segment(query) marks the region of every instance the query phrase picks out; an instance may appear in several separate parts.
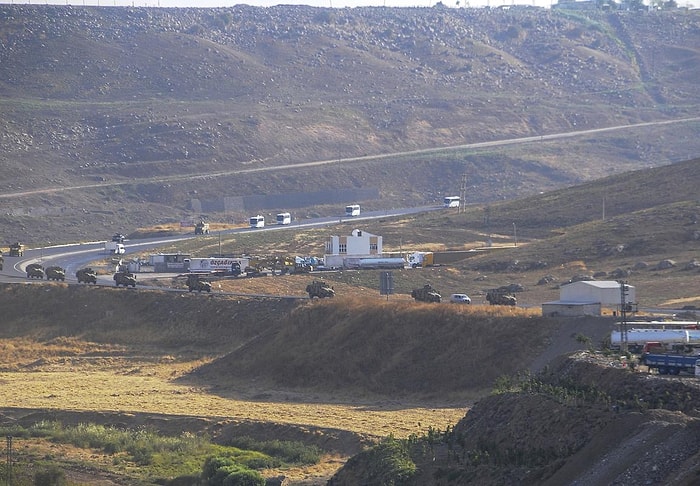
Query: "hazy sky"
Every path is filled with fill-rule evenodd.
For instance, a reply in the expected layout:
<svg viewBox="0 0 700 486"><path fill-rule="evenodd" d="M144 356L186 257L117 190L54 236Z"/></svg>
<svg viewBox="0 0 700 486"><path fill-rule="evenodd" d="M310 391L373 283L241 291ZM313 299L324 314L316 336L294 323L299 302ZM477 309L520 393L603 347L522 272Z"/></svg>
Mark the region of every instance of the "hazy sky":
<svg viewBox="0 0 700 486"><path fill-rule="evenodd" d="M245 4L253 6L298 5L307 5L319 7L331 7L336 8L366 6L406 7L432 7L441 0L251 0L246 1L238 0L13 0L0 0L2 4L67 5L133 6L142 7L199 7L203 8L218 7L229 7L240 4ZM459 6L463 7L468 6L475 7L507 5L531 5L548 7L557 0L459 0ZM450 7L457 7L457 0L442 0L443 5Z"/></svg>
<svg viewBox="0 0 700 486"><path fill-rule="evenodd" d="M202 8L221 7L229 7L241 4L265 7L280 5L308 5L318 7L329 7L336 8L366 6L404 7L432 7L441 0L251 0L246 1L236 0L0 0L0 4L68 5L82 6L87 5L113 6L160 7L198 7ZM443 4L448 7L476 7L510 5L528 5L548 8L559 0L442 0ZM700 0L676 0L680 6L691 6L700 4Z"/></svg>

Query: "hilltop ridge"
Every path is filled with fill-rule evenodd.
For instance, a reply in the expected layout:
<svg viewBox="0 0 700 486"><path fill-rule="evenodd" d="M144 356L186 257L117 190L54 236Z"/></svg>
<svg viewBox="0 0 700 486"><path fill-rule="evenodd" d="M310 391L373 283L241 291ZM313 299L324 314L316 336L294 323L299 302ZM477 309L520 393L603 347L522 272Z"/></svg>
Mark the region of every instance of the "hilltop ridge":
<svg viewBox="0 0 700 486"><path fill-rule="evenodd" d="M203 214L222 220L240 221L251 211L292 209L297 217L331 213L348 200L358 200L370 209L431 204L460 191L458 182L467 173L470 201L487 202L515 198L639 168L689 159L699 152L697 120L504 147L460 149L460 145L648 122L679 120L696 116L698 103L696 84L700 67L699 16L696 11L581 13L531 8L513 9L368 8L338 10L295 6L182 9L1 5L0 10L0 96L4 114L0 130L0 156L7 209L2 217L5 241L40 242L84 238L133 226L193 219ZM297 164L329 160L332 164L294 169Z"/></svg>

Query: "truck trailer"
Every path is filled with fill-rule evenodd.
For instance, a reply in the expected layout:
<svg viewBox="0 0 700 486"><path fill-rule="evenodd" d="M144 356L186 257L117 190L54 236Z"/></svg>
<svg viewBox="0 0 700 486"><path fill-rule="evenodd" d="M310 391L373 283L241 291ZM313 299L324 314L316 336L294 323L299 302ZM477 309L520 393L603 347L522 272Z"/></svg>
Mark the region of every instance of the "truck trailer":
<svg viewBox="0 0 700 486"><path fill-rule="evenodd" d="M700 360L698 356L673 355L671 354L654 354L648 353L641 356L640 362L652 369L657 369L659 374L664 375L668 374L677 375L683 372L691 374L696 374L696 367L700 367Z"/></svg>
<svg viewBox="0 0 700 486"><path fill-rule="evenodd" d="M209 257L207 258L193 258L185 259L185 268L191 273L216 273L234 275L239 275L242 269L249 266L249 258L244 258Z"/></svg>

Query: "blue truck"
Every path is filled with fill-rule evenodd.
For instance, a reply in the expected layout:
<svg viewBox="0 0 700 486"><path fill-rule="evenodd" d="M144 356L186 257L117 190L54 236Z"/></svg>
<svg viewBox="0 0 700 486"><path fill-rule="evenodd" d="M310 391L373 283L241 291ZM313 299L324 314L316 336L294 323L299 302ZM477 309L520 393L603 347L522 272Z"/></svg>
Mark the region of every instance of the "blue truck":
<svg viewBox="0 0 700 486"><path fill-rule="evenodd" d="M683 372L689 373L695 375L696 371L696 365L700 365L700 356L694 356L645 353L641 357L641 363L649 367L649 369L657 369L659 374L664 375L668 374L677 375Z"/></svg>

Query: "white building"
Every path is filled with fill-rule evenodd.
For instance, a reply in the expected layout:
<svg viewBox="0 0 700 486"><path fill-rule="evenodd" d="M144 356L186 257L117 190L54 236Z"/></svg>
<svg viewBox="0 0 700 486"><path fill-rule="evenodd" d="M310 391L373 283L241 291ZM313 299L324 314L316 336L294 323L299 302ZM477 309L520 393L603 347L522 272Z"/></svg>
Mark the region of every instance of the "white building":
<svg viewBox="0 0 700 486"><path fill-rule="evenodd" d="M357 258L380 257L382 254L382 237L358 229L354 229L349 236L330 236L326 239L324 262L327 267L343 267L347 258Z"/></svg>
<svg viewBox="0 0 700 486"><path fill-rule="evenodd" d="M542 304L542 315L547 316L555 315L564 316L601 315L601 307L613 307L619 311L622 302L621 285L618 281L580 281L560 286L560 300ZM636 295L634 286L627 285L626 303L636 303Z"/></svg>

